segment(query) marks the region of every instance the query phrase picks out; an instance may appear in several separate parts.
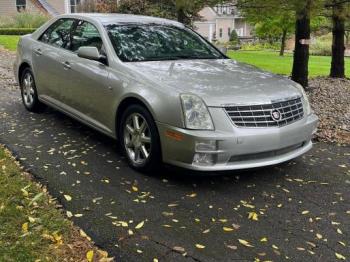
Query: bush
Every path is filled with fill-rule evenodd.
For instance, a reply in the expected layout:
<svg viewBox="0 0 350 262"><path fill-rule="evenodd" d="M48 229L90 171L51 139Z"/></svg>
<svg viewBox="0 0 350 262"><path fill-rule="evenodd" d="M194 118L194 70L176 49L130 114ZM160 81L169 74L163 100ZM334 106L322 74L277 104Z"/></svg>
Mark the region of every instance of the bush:
<svg viewBox="0 0 350 262"><path fill-rule="evenodd" d="M0 28L0 35L22 35L29 34L33 33L36 29L34 28Z"/></svg>
<svg viewBox="0 0 350 262"><path fill-rule="evenodd" d="M278 43L272 43L274 44L266 43L246 43L241 46L241 50L248 51L252 51L269 50L279 50L280 48L280 44Z"/></svg>
<svg viewBox="0 0 350 262"><path fill-rule="evenodd" d="M44 23L50 19L50 17L41 13L36 13L26 11L18 13L12 17L8 17L0 19L0 28L21 28L19 29L27 28L31 29L33 28L37 28L44 24Z"/></svg>
<svg viewBox="0 0 350 262"><path fill-rule="evenodd" d="M239 44L240 41L239 40L238 34L237 34L236 30L232 30L231 32L229 41L233 44Z"/></svg>
<svg viewBox="0 0 350 262"><path fill-rule="evenodd" d="M326 35L318 38L310 45L310 53L311 55L326 56L331 56L332 54L332 36L330 35Z"/></svg>

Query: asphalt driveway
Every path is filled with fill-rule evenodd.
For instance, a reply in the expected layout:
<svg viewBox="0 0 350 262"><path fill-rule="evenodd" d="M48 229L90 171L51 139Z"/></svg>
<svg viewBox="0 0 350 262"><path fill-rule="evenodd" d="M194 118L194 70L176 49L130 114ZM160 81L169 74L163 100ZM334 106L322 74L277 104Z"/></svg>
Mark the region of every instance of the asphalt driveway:
<svg viewBox="0 0 350 262"><path fill-rule="evenodd" d="M161 261L255 261L335 261L339 259L350 259L350 147L342 147L332 144L317 143L310 153L287 164L252 171L224 173L206 176L194 175L187 171L166 168L158 174L148 176L132 171L118 152L116 142L51 109L39 115L28 113L21 104L19 92L9 77L6 81L0 81L0 142L9 147L29 171L49 189L76 223L101 247L106 250L119 261L153 261L154 257ZM6 79L3 73L0 78Z"/></svg>

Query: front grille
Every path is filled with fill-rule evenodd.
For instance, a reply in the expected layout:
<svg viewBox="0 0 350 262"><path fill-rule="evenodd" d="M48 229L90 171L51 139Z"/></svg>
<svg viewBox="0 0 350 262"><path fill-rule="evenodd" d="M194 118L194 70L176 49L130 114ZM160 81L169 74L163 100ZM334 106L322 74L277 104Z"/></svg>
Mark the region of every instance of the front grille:
<svg viewBox="0 0 350 262"><path fill-rule="evenodd" d="M292 100L263 105L240 106L236 106L224 107L227 113L231 119L234 124L239 127L255 128L266 127L281 127L296 122L304 117L303 105L300 97ZM279 112L281 116L280 120L274 120L271 113L275 111Z"/></svg>

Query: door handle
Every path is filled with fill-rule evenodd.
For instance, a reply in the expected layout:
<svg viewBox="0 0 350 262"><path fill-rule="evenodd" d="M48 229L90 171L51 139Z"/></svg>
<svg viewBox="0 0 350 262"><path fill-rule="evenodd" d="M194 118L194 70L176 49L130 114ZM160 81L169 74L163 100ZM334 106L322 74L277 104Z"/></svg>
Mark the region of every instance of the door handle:
<svg viewBox="0 0 350 262"><path fill-rule="evenodd" d="M36 55L41 56L42 55L42 51L39 47L38 49L35 49L34 51Z"/></svg>
<svg viewBox="0 0 350 262"><path fill-rule="evenodd" d="M67 61L63 62L62 63L65 69L71 69L71 64Z"/></svg>

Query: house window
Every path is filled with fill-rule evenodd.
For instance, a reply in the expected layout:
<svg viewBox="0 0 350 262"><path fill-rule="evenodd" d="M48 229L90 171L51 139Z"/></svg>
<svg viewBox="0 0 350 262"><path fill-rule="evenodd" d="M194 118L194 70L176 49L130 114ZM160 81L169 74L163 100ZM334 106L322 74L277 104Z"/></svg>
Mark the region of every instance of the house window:
<svg viewBox="0 0 350 262"><path fill-rule="evenodd" d="M16 0L16 7L18 12L24 11L26 8L26 0Z"/></svg>
<svg viewBox="0 0 350 262"><path fill-rule="evenodd" d="M221 27L219 30L219 37L222 38L223 34L223 29Z"/></svg>
<svg viewBox="0 0 350 262"><path fill-rule="evenodd" d="M79 0L70 0L70 12L73 13L77 13L78 11L78 7L81 1Z"/></svg>
<svg viewBox="0 0 350 262"><path fill-rule="evenodd" d="M230 38L231 32L231 28L229 26L228 31L228 35Z"/></svg>

